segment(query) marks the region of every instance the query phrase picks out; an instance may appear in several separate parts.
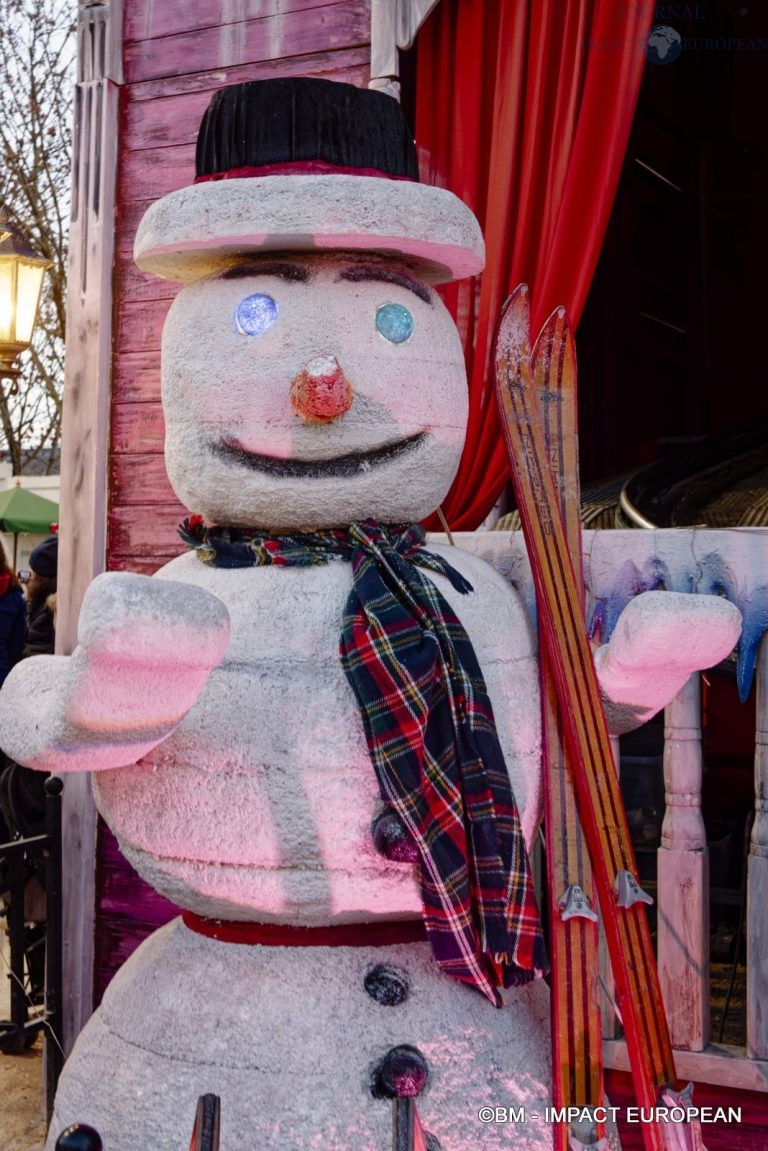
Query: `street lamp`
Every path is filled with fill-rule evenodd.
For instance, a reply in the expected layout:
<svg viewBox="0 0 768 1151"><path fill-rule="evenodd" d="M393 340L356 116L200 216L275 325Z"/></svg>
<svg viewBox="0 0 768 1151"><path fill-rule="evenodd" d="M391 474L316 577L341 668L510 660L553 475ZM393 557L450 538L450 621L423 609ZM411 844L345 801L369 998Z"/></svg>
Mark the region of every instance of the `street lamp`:
<svg viewBox="0 0 768 1151"><path fill-rule="evenodd" d="M15 366L15 360L30 344L37 314L44 272L52 263L37 254L19 229L9 220L7 211L0 207L0 376L16 381L21 371ZM12 386L13 393L17 390L17 383Z"/></svg>

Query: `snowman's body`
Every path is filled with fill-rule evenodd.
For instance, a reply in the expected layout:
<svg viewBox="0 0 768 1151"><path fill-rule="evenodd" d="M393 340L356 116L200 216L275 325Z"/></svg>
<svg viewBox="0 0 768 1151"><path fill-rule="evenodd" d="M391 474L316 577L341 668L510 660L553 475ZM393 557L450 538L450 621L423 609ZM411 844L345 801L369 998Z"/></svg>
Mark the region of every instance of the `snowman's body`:
<svg viewBox="0 0 768 1151"><path fill-rule="evenodd" d="M219 942L191 933L178 918L150 937L115 976L101 1006L80 1037L60 1079L49 1143L72 1120L90 1122L102 1135L106 1149L133 1151L139 1131L141 1148L187 1151L196 1100L204 1092L219 1094L222 1106L221 1151L392 1151L392 1103L372 1095L373 1070L390 1049L405 1044L417 1046L428 1062L430 1079L417 1104L425 1129L438 1138L443 1151L501 1150L552 1151L552 1131L546 1111L550 1097L550 1061L547 987L540 981L515 991L509 1007L498 1011L481 995L438 974L426 943L372 947L264 947ZM392 1007L377 1002L364 988L366 976L381 964L407 980L408 1000ZM515 1113L508 1121L481 1122L481 1109L506 1107Z"/></svg>
<svg viewBox="0 0 768 1151"><path fill-rule="evenodd" d="M190 553L172 562L158 575L202 587L225 603L231 619L231 636L225 657L211 675L199 701L172 735L136 765L94 776L97 804L130 860L150 883L172 900L203 916L309 925L420 917L421 899L414 866L385 860L374 848L371 827L382 807L356 701L339 662L341 614L352 587L351 565L336 559L324 566L301 568L268 567L225 570L210 568ZM471 580L475 593L461 596L442 575L431 576L459 615L478 652L495 712L499 734L529 844L540 815L540 755L537 676L533 632L524 604L502 577L480 559L457 548L434 548Z"/></svg>
<svg viewBox="0 0 768 1151"><path fill-rule="evenodd" d="M139 1121L154 1147L180 1148L198 1095L211 1090L223 1097L222 1147L230 1151L308 1147L387 1151L391 1146L391 1103L371 1096L372 1070L389 1049L402 1043L417 1046L430 1064L430 1082L419 1103L424 1122L446 1150L474 1147L550 1148L552 1138L543 1116L550 1089L547 988L540 982L507 994L513 1005L503 1011L439 973L426 943L346 947L276 947L223 943L202 937L176 921L148 940L115 978L99 1011L81 1036L60 1084L52 1132L77 1119L96 1125L108 1148L128 1147L124 1135ZM350 566L337 560L321 568L215 570L189 554L158 574L204 587L225 602L233 624L229 649L193 710L174 733L138 764L95 776L97 802L129 859L158 890L201 915L313 926L417 918L422 905L413 865L388 861L375 851L370 828L381 806L356 702L338 661L340 614L351 587ZM482 654L482 665L529 841L537 824L540 796L538 698L534 640L524 604L497 573L466 551L435 547L474 583L475 593L461 597L441 575L434 577ZM410 988L404 1003L384 1006L364 990L365 975L379 964L402 972ZM477 1117L481 1107L514 1106L527 1108L528 1121L484 1126Z"/></svg>

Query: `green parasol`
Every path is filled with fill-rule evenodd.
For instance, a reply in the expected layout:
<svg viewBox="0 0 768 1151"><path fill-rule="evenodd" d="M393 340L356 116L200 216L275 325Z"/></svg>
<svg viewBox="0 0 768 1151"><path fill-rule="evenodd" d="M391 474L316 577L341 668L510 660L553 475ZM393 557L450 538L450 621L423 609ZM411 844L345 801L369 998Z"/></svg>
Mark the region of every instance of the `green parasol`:
<svg viewBox="0 0 768 1151"><path fill-rule="evenodd" d="M59 513L59 505L55 502L42 497L32 492L18 486L0 493L0 531L14 533L14 548L13 567L16 567L17 533L48 534L51 530L51 525L57 522Z"/></svg>

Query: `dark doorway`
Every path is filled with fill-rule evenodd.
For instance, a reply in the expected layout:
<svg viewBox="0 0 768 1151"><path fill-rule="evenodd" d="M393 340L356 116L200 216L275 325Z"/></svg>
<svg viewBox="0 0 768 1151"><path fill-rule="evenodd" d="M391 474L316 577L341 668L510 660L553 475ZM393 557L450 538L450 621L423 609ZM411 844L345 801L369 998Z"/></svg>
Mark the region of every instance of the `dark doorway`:
<svg viewBox="0 0 768 1151"><path fill-rule="evenodd" d="M682 51L668 66L648 62L615 205L591 291L578 333L582 477L587 482L648 464L693 439L768 415L765 356L762 341L766 334L768 240L768 6L744 0L709 0L697 5L658 5L657 21L673 28L682 38Z"/></svg>

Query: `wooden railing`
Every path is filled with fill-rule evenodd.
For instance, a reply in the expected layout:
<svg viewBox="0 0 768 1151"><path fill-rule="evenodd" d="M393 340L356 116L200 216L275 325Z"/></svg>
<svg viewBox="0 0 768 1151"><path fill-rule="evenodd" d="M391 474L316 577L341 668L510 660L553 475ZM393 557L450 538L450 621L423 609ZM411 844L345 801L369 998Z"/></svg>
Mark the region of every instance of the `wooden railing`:
<svg viewBox="0 0 768 1151"><path fill-rule="evenodd" d="M695 674L666 709L664 732L665 812L657 858L658 966L680 1078L750 1090L768 1091L768 931L765 926L765 908L768 904L768 637L760 640L756 674L755 804L747 873L746 939L747 943L746 1045L742 1047L713 1042L710 1033L709 907L710 903L709 854L702 812L702 767L700 677ZM736 603L744 615L747 637L757 638L768 625L768 529L695 530L684 529L669 531L610 531L584 533L584 562L588 620L600 615L605 633L626 601L639 591L659 585L669 590L723 594ZM456 533L454 543L485 558L513 584L534 610L533 588L521 533ZM629 1071L626 1048L608 1006L603 1012L605 1062L608 1067ZM610 974L606 969L603 977L610 991Z"/></svg>

